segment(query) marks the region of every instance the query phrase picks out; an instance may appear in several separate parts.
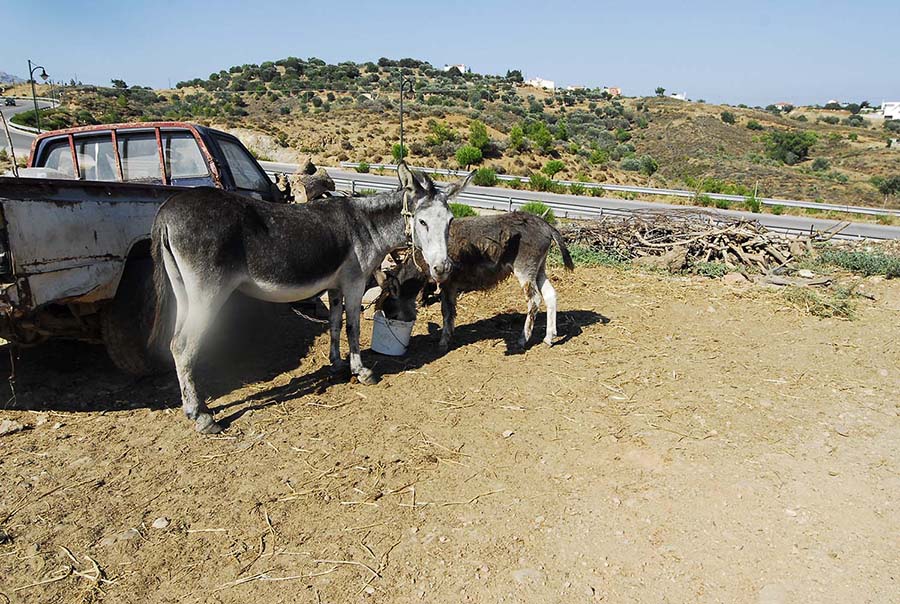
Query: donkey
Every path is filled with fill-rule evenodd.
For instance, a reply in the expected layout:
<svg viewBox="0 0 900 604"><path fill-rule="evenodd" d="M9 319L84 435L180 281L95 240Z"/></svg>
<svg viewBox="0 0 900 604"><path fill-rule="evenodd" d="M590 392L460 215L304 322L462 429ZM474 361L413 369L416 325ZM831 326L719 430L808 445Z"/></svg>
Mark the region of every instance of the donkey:
<svg viewBox="0 0 900 604"><path fill-rule="evenodd" d="M271 204L212 189L195 189L174 195L160 207L152 229L152 253L155 263L156 309L152 339L159 339L164 329L162 316L174 293L176 316L171 344L185 415L195 421L197 432L209 434L221 432L195 383L194 372L201 343L219 309L234 291L265 301L284 303L307 299L327 291L330 310L330 363L335 373L346 365L340 354L342 311L346 308L350 370L365 385L377 381L371 370L362 365L359 342L361 303L367 281L388 252L412 244L429 265L429 278L442 283L451 271L446 245L452 216L447 203L467 185L472 174L441 192L427 175L413 172L402 162L398 169L400 188L371 197L358 197L296 205Z"/></svg>
<svg viewBox="0 0 900 604"><path fill-rule="evenodd" d="M491 289L514 273L525 293L528 304L524 329L518 343L523 348L531 338L534 320L543 298L547 311L546 344L552 345L556 332L557 293L545 273L546 258L553 241L559 246L566 269L574 270L572 258L559 232L539 216L516 211L500 215L460 218L451 222L448 248L453 267L441 286L441 302L443 325L439 346L444 353L449 347L455 324L457 293ZM387 317L408 321L414 320L416 315L416 299L420 291L428 287L429 278L420 267L429 265L427 259L414 252L399 267L390 273L376 272L376 279L385 291L378 303Z"/></svg>

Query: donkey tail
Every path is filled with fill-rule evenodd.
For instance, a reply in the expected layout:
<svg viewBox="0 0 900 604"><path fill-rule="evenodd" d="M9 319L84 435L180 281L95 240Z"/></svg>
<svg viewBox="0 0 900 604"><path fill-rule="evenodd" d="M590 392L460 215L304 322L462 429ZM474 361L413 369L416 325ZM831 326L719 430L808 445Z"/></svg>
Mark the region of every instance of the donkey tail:
<svg viewBox="0 0 900 604"><path fill-rule="evenodd" d="M573 260L562 236L556 228L548 224L551 230L551 234L553 239L556 243L560 250L565 267L568 271L573 271L575 267Z"/></svg>
<svg viewBox="0 0 900 604"><path fill-rule="evenodd" d="M171 256L168 238L168 230L165 222L157 217L151 231L151 253L153 261L154 310L152 327L150 332L149 341L150 345L162 344L165 336L167 320L173 294L169 277L166 270L165 255Z"/></svg>

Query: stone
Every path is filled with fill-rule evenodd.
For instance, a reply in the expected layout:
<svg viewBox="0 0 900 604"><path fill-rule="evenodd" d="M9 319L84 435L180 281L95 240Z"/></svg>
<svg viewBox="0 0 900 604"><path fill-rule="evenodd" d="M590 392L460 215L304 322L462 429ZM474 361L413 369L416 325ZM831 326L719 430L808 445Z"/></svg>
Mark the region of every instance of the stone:
<svg viewBox="0 0 900 604"><path fill-rule="evenodd" d="M106 547L113 545L118 542L130 541L139 538L141 535L139 531L135 528L131 528L117 534L108 536L101 539L100 544L101 546Z"/></svg>
<svg viewBox="0 0 900 604"><path fill-rule="evenodd" d="M812 271L808 269L802 269L797 272L798 276L799 276L806 279L811 279L815 277L815 273Z"/></svg>
<svg viewBox="0 0 900 604"><path fill-rule="evenodd" d="M747 279L743 274L736 272L732 272L727 274L722 277L722 282L731 285L737 285L749 283Z"/></svg>
<svg viewBox="0 0 900 604"><path fill-rule="evenodd" d="M512 430L506 430L502 433L502 437L505 438L510 438L514 433L514 431Z"/></svg>
<svg viewBox="0 0 900 604"><path fill-rule="evenodd" d="M161 529L159 530L165 529L169 526L170 522L169 518L163 517L158 517L151 524L152 528L157 529Z"/></svg>
<svg viewBox="0 0 900 604"><path fill-rule="evenodd" d="M0 422L0 436L3 436L13 434L22 431L26 429L25 425L19 422L14 420L7 419Z"/></svg>

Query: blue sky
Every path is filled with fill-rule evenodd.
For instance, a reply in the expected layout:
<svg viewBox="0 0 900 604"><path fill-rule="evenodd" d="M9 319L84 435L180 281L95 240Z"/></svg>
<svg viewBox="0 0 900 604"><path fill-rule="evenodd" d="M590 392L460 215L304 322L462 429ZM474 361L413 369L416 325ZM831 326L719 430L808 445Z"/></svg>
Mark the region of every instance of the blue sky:
<svg viewBox="0 0 900 604"><path fill-rule="evenodd" d="M848 101L900 100L900 0L739 2L679 2L648 0L641 2L550 2L546 1L416 2L296 1L218 2L121 0L111 1L8 0L0 13L0 70L24 76L28 57L40 61L55 80L77 77L85 83L108 84L113 77L135 84L163 87L237 64L262 62L287 56L318 57L330 62L413 56L438 65L462 62L483 73L502 73L511 68L566 84L621 86L626 95L652 94L657 85L714 102L765 104L773 102L823 103L832 98Z"/></svg>

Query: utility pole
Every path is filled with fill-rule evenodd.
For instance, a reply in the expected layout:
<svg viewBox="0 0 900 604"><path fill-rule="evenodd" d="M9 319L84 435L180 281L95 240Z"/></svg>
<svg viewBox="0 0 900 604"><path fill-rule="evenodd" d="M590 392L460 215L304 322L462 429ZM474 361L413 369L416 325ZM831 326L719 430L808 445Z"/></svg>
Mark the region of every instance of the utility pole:
<svg viewBox="0 0 900 604"><path fill-rule="evenodd" d="M412 93L414 88L414 82L411 80L405 79L405 74L401 68L400 75L400 161L404 161L406 154L404 144L403 117L403 99L406 92Z"/></svg>

